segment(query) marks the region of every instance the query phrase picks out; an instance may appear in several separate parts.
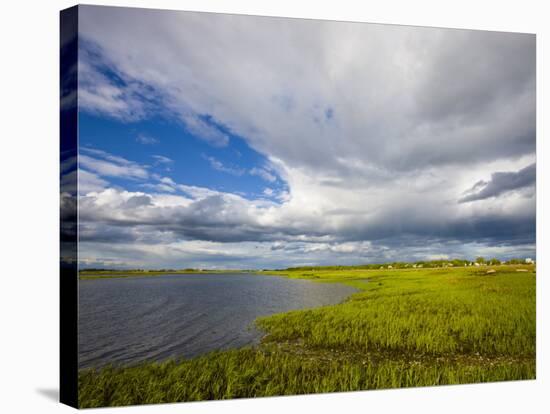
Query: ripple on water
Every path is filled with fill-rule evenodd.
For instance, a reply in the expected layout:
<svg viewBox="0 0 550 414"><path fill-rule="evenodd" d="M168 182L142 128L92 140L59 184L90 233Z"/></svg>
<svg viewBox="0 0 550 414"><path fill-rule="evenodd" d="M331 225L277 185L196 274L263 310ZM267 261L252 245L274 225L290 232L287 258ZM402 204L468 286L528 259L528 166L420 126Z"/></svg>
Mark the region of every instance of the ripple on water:
<svg viewBox="0 0 550 414"><path fill-rule="evenodd" d="M79 363L81 368L98 367L107 364L132 364L147 360L161 360L169 358L189 358L211 351L257 343L262 333L253 327L253 322L258 317L291 310L315 307L338 303L357 290L351 287L339 284L329 284L272 276L237 274L201 274L197 275L166 275L153 277L83 280L79 282Z"/></svg>

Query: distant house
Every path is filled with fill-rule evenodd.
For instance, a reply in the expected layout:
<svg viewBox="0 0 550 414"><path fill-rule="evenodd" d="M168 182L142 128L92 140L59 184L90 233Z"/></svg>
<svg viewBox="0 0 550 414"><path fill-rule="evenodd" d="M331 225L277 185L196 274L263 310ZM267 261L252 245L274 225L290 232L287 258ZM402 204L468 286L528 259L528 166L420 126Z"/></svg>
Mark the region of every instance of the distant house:
<svg viewBox="0 0 550 414"><path fill-rule="evenodd" d="M476 262L473 264L476 266L480 266L480 263Z"/></svg>
<svg viewBox="0 0 550 414"><path fill-rule="evenodd" d="M389 265L388 268L389 269L393 269L393 266Z"/></svg>
<svg viewBox="0 0 550 414"><path fill-rule="evenodd" d="M525 261L526 264L532 264L535 262L530 258L526 258Z"/></svg>

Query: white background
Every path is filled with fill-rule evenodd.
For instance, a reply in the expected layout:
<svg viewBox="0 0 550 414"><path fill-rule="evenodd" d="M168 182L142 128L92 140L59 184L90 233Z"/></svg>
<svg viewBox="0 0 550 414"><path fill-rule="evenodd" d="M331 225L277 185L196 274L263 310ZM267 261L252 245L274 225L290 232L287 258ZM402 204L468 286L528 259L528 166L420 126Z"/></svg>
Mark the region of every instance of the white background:
<svg viewBox="0 0 550 414"><path fill-rule="evenodd" d="M58 11L76 3L62 0L3 2L0 17L0 80L1 84L0 151L0 278L0 411L6 413L32 413L69 412L73 409L58 403L58 179L58 146L59 142L58 113ZM200 0L102 1L101 4L326 19L526 32L537 33L537 123L538 184L537 205L537 251L538 372L536 381L331 394L297 397L272 398L104 409L100 412L187 413L223 413L352 412L389 413L403 411L407 413L489 413L548 412L550 405L550 381L548 323L545 328L541 321L548 319L549 285L545 280L548 260L546 256L548 221L543 210L547 199L546 185L548 148L543 137L544 98L548 97L548 83L541 77L549 68L550 23L544 1L466 0L388 0L373 2L349 1L234 0L230 1Z"/></svg>

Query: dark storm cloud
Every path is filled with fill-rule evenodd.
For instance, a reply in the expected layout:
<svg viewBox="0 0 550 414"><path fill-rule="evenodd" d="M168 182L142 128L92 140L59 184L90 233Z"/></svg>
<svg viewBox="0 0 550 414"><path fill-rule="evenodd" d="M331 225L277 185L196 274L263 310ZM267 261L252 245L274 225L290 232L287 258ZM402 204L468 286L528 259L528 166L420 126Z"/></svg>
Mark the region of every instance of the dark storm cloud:
<svg viewBox="0 0 550 414"><path fill-rule="evenodd" d="M169 231L142 225L113 225L109 223L97 222L80 222L78 231L79 241L91 243L103 243L122 244L135 243L137 242L145 244L156 244L161 241L166 243L176 241L177 239L174 234Z"/></svg>
<svg viewBox="0 0 550 414"><path fill-rule="evenodd" d="M497 197L508 192L534 186L536 182L536 164L532 164L516 172L496 172L491 175L491 178L488 182L482 181L477 182L471 189L466 192L466 195L459 200L460 203L472 202L473 201L482 200L493 197Z"/></svg>
<svg viewBox="0 0 550 414"><path fill-rule="evenodd" d="M342 230L338 236L338 240L368 240L385 244L390 243L397 249L408 246L423 245L430 245L435 242L440 242L444 240L462 243L469 243L477 241L497 245L504 243L533 243L535 239L536 224L534 211L527 211L515 214L489 213L465 217L438 217L436 211L433 218L429 216L430 208L424 216L411 217L410 211L403 209L398 211L394 209L390 214L379 217L371 223L356 223L356 225Z"/></svg>
<svg viewBox="0 0 550 414"><path fill-rule="evenodd" d="M496 32L472 31L457 31L452 34L453 42L447 42L447 37L442 37L439 51L429 65L429 71L418 88L424 92L417 94L418 110L419 116L434 121L438 121L446 118L471 121L482 119L485 114L503 105L506 101L519 95L534 92L535 70L533 58L535 54L534 35Z"/></svg>

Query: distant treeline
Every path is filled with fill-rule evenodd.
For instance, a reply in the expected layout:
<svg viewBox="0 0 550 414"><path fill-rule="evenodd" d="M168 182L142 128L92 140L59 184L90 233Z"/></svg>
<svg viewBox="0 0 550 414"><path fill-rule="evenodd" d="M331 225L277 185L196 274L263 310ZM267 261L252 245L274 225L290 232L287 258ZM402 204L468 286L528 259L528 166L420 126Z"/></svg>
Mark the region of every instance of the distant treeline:
<svg viewBox="0 0 550 414"><path fill-rule="evenodd" d="M354 265L316 266L308 266L292 267L284 269L278 269L281 271L304 271L327 270L343 270L347 269L352 270L369 269L373 270L383 268L403 269L404 268L426 268L449 267L460 267L469 266L482 265L493 265L510 264L515 265L522 264L526 264L526 259L514 258L506 261L502 261L496 258L486 259L480 256L473 261L464 259L441 260L406 262L397 262L370 264Z"/></svg>
<svg viewBox="0 0 550 414"><path fill-rule="evenodd" d="M527 263L525 259L515 258L502 262L496 258L486 259L480 256L473 261L464 259L441 260L406 262L396 262L372 264L350 265L316 266L308 266L292 267L281 269L275 269L277 271L311 271L320 270L371 269L373 270L383 268L401 269L406 268L425 268L474 266L476 263L480 265L523 264ZM255 272L256 270L216 269L198 269L194 268L174 269L120 269L98 268L88 268L79 270L81 274L91 273L96 274L104 274L111 273L115 274L154 273L198 273L202 272L209 273L213 272L217 273L232 272ZM264 269L261 271L271 271L272 269Z"/></svg>

